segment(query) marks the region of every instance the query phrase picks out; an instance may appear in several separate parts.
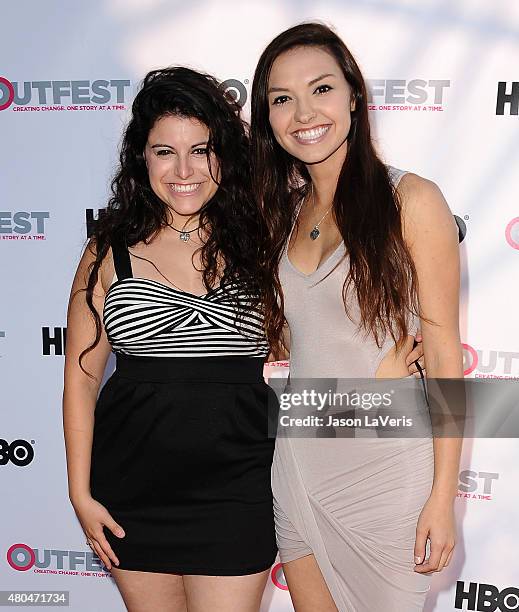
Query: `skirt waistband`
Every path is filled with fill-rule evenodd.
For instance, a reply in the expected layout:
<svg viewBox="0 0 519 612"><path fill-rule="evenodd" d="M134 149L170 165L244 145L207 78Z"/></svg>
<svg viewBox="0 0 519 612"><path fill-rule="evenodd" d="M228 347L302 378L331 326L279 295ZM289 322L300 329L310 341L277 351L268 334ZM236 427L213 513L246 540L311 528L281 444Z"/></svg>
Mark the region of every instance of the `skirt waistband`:
<svg viewBox="0 0 519 612"><path fill-rule="evenodd" d="M151 382L193 381L208 382L221 382L231 384L264 383L263 373L264 359L255 357L236 357L232 356L214 357L137 357L118 354L116 356L116 367L115 374L128 378Z"/></svg>

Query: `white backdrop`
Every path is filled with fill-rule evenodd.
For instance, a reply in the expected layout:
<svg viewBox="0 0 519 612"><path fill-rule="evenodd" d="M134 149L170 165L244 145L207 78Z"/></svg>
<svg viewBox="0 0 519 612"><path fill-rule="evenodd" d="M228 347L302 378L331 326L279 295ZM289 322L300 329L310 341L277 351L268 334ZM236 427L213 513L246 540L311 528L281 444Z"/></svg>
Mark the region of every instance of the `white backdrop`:
<svg viewBox="0 0 519 612"><path fill-rule="evenodd" d="M87 3L50 0L38 3L23 0L2 4L0 48L0 162L3 172L0 205L0 476L1 480L0 589L70 591L71 608L80 611L125 609L113 581L92 556L68 499L61 411L64 330L69 289L86 236L86 216L105 206L121 133L140 79L152 68L182 63L214 74L239 92L247 115L254 65L265 45L282 30L302 20L319 19L333 25L356 56L372 88L371 115L378 146L387 162L437 181L466 234L461 246L463 266L462 335L467 376L519 377L519 332L517 324L519 238L518 173L519 41L519 4L514 0L456 0L254 1L92 0ZM426 609L445 612L460 609L519 610L519 575L516 562L518 531L517 493L519 450L516 440L478 440L465 443L456 510L459 521L459 541L454 562L435 578ZM275 566L263 601L263 612L292 611L281 570Z"/></svg>

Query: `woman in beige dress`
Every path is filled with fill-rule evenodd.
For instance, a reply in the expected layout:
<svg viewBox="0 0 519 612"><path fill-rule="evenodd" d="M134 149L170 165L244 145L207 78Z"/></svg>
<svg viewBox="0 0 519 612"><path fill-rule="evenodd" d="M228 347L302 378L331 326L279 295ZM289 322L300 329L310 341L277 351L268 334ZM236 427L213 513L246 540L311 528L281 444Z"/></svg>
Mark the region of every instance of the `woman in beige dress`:
<svg viewBox="0 0 519 612"><path fill-rule="evenodd" d="M385 165L375 152L370 136L365 82L352 55L332 30L320 24L301 24L281 34L264 50L256 70L252 93L252 143L256 185L265 220L270 230L270 254L266 263L277 282L267 310L266 331L272 346L290 345L290 379L336 379L339 386L347 379L398 379L411 388L409 408L419 412L425 406L418 380L408 377L405 359L413 343L412 335L420 324L428 378L462 378L463 370L458 324L459 268L457 228L440 188L427 179ZM298 437L277 438L272 475L278 547L296 612L334 611L361 612L412 612L423 609L432 574L449 564L455 543L453 504L457 488L460 440L425 435L421 437L374 436L361 431L348 438Z"/></svg>

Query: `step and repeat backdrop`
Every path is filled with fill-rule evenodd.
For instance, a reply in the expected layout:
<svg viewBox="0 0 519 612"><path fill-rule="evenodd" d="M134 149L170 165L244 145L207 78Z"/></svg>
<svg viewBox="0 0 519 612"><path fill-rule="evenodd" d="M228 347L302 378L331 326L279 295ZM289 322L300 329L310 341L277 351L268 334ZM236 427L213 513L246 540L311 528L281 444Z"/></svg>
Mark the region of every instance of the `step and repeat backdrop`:
<svg viewBox="0 0 519 612"><path fill-rule="evenodd" d="M2 4L0 48L0 161L2 172L0 203L0 478L1 493L0 589L70 591L70 607L76 611L125 610L114 581L90 550L68 499L61 407L67 302L73 275L94 219L105 205L122 132L139 82L148 70L167 65L186 65L215 74L239 101L248 117L252 76L261 50L276 34L300 21L317 19L333 26L356 56L370 87L370 111L377 145L385 161L438 182L459 225L462 268L461 331L467 377L519 378L519 331L517 321L519 290L519 4L514 0L458 0L254 1L94 0L87 2L20 2ZM456 503L459 538L456 554L449 568L435 576L426 610L519 610L519 572L517 568L519 445L512 439L465 440ZM280 564L274 565L262 605L262 612L286 612L293 610ZM269 375L286 376L288 363L265 367Z"/></svg>

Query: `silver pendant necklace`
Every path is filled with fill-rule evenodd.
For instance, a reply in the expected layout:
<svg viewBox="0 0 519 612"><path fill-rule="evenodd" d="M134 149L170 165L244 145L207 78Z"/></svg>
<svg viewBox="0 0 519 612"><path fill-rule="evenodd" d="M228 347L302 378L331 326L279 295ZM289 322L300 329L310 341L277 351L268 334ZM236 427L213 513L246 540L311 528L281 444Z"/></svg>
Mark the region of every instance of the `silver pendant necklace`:
<svg viewBox="0 0 519 612"><path fill-rule="evenodd" d="M193 232L198 230L202 226L199 226L193 229L188 231L184 230L179 230L171 225L172 224L168 224L173 230L179 233L179 238L181 241L186 242L190 240L191 239L190 234Z"/></svg>
<svg viewBox="0 0 519 612"><path fill-rule="evenodd" d="M333 204L331 205L319 221L313 228L310 232L309 235L310 239L314 241L320 236L320 232L319 227L322 222L332 209L333 208ZM312 186L312 202L315 207L315 197L313 187L313 183Z"/></svg>

